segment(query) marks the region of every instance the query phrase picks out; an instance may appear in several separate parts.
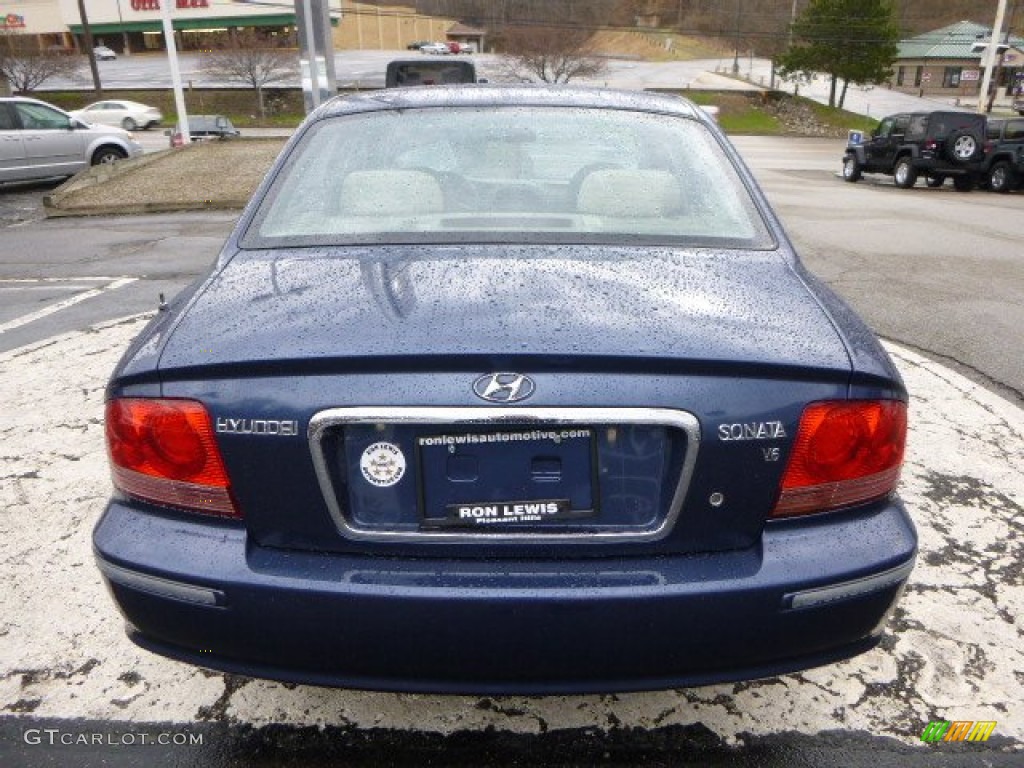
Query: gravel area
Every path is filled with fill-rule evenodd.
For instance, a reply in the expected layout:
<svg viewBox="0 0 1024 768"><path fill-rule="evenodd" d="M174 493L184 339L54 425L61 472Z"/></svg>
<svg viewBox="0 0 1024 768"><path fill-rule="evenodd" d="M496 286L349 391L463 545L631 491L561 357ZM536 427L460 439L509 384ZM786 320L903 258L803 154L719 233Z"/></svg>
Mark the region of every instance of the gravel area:
<svg viewBox="0 0 1024 768"><path fill-rule="evenodd" d="M45 203L47 216L94 214L143 213L178 210L217 209L240 209L244 206L284 145L285 139L270 138L204 142L140 157L108 166L98 166L78 175L47 196Z"/></svg>

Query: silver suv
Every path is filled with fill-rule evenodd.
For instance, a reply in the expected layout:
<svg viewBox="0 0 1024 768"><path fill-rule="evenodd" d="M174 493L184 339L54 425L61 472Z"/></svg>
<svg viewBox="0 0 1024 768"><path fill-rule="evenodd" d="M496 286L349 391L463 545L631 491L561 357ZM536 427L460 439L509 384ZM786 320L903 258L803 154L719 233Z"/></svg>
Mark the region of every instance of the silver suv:
<svg viewBox="0 0 1024 768"><path fill-rule="evenodd" d="M116 162L121 159L142 154L144 148L127 132L118 128L86 124L54 106L34 99L19 97L0 97L0 182L20 181L72 175L91 165Z"/></svg>

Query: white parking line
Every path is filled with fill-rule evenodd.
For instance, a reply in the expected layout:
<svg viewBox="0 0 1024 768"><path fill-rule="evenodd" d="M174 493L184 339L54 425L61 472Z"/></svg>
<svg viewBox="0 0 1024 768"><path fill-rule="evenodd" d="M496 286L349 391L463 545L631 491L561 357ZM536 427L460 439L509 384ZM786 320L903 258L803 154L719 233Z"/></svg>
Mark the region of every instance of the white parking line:
<svg viewBox="0 0 1024 768"><path fill-rule="evenodd" d="M116 276L78 276L74 277L43 277L21 278L0 278L0 286L7 283L20 285L29 284L39 284L73 282L107 282L122 279Z"/></svg>
<svg viewBox="0 0 1024 768"><path fill-rule="evenodd" d="M25 325L61 311L86 300L120 288L138 280L138 278L130 277L116 279L104 286L87 290L37 311L17 318L0 325L0 334ZM76 278L75 281L89 279L87 278Z"/></svg>

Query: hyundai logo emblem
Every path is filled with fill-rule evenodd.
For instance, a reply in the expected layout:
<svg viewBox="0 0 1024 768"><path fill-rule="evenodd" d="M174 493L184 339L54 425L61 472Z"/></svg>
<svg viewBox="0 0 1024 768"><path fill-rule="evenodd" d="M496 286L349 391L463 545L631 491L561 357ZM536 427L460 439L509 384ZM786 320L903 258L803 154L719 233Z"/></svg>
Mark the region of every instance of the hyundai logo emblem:
<svg viewBox="0 0 1024 768"><path fill-rule="evenodd" d="M501 403L509 403L523 400L531 396L535 390L535 385L532 379L523 374L504 372L481 375L473 384L473 390L476 395L487 401Z"/></svg>

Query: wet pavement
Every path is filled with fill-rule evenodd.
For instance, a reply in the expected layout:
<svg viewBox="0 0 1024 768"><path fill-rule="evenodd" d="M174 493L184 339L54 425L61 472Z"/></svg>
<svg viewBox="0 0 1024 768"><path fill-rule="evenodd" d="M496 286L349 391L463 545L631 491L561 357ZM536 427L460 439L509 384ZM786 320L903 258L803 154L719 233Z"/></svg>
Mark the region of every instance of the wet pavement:
<svg viewBox="0 0 1024 768"><path fill-rule="evenodd" d="M56 179L52 181L0 184L0 228L13 226L39 220L45 216L42 204L43 196L54 190L63 183L65 179Z"/></svg>

